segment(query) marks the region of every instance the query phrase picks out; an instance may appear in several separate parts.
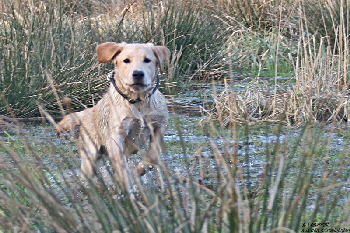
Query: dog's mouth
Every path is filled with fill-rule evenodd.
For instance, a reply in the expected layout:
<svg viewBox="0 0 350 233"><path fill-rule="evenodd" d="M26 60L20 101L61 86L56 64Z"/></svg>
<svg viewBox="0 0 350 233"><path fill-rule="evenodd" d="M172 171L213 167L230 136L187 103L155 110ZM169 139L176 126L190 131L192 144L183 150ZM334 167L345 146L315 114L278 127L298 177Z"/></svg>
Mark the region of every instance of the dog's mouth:
<svg viewBox="0 0 350 233"><path fill-rule="evenodd" d="M144 89L148 87L150 85L147 85L143 83L134 83L132 84L127 84L130 88L131 89L134 91L139 91Z"/></svg>

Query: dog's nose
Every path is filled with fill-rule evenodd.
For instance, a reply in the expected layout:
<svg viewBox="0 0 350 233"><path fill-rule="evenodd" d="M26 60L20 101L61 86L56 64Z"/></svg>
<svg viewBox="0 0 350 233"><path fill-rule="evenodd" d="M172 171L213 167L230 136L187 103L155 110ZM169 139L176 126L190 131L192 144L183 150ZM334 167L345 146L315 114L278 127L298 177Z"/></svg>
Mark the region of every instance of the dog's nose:
<svg viewBox="0 0 350 233"><path fill-rule="evenodd" d="M133 75L134 78L138 80L145 78L144 77L144 72L140 70L134 70L132 75Z"/></svg>

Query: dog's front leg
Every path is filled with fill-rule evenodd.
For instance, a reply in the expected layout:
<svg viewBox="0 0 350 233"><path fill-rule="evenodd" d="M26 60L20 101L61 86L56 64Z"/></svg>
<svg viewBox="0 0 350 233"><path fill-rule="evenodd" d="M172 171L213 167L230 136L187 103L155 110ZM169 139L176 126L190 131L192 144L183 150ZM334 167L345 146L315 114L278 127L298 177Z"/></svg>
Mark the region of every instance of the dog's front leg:
<svg viewBox="0 0 350 233"><path fill-rule="evenodd" d="M154 166L152 165L158 164L158 161L161 155L163 140L164 131L165 131L161 126L157 124L158 125L151 125L150 128L151 133L150 138L150 144L149 149L146 156L144 160L140 162L137 166L137 171L140 175L144 175L145 174L147 170L146 168L150 168Z"/></svg>
<svg viewBox="0 0 350 233"><path fill-rule="evenodd" d="M115 173L115 178L127 191L130 186L130 182L129 171L127 163L126 158L123 153L123 143L124 139L122 135L118 134L120 135L114 136L112 136L108 139L107 148L110 159Z"/></svg>
<svg viewBox="0 0 350 233"><path fill-rule="evenodd" d="M130 180L130 174L125 154L125 142L124 144L126 138L129 133L131 125L133 121L133 117L125 117L120 124L111 125L110 132L109 136L107 140L107 149L113 168L114 168L116 180L120 182L124 187L125 189L129 189L131 183Z"/></svg>

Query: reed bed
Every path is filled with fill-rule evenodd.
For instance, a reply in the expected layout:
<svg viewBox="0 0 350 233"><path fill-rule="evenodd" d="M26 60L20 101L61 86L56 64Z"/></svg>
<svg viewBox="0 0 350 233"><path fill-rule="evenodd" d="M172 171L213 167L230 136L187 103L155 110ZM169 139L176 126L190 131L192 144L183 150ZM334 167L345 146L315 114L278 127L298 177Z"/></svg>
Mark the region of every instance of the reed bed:
<svg viewBox="0 0 350 233"><path fill-rule="evenodd" d="M156 1L152 4L146 1L133 2L122 4L115 4L111 1L108 11L98 10L94 6L90 14L79 13L78 9L85 12L87 8L81 8L79 1L54 1L49 0L27 3L30 5L15 5L10 1L5 1L1 26L1 87L2 105L0 109L2 114L9 115L8 108L12 109L13 116L20 117L31 117L40 115L37 105L38 101L45 105L51 113L57 114L57 101L49 84L47 74L51 75L60 100L67 96L73 100L75 108L80 109L90 106L102 95L108 83L104 76L113 67L98 65L96 61L95 50L97 44L105 41L150 42L167 45L173 53L167 80L168 84L166 90L170 91L178 81L176 77L184 77L190 75L194 70L206 68L217 55L223 41L219 38L225 33L217 27L217 19L213 17L207 17L207 12L201 8L199 3L188 1L177 3L170 1ZM100 7L106 9L106 3Z"/></svg>
<svg viewBox="0 0 350 233"><path fill-rule="evenodd" d="M315 1L311 0L287 1L234 0L230 1L126 1L118 3L111 1L29 1L22 4L16 1L5 0L1 5L0 44L0 98L0 232L253 232L308 232L320 230L335 230L350 231L349 175L349 137L347 125L340 124L349 121L348 29L349 1L341 0ZM73 137L55 137L53 128L45 119L42 126L20 123L16 117L41 116L52 119L63 114L60 109L64 97L69 97L75 110L94 105L106 88L105 76L112 68L110 64L98 66L95 55L96 43L110 41L146 42L167 45L173 52L167 72L169 76L162 83L163 93L172 94L184 91L189 82L208 80L214 83L211 94L213 101L202 106L205 114L201 119L175 113L172 114L165 142L166 151L159 166L144 177L133 176L133 187L126 191L114 177L108 158L102 158L97 177L89 181L80 176L78 152ZM131 156L128 163L131 170L141 157ZM215 82L224 82L224 90L217 89ZM311 15L316 18L321 26L311 23ZM280 82L281 74L288 74L287 81ZM332 122L325 125L318 122Z"/></svg>
<svg viewBox="0 0 350 233"><path fill-rule="evenodd" d="M144 177L133 176L133 187L126 191L113 176L113 172L107 157L101 162L97 177L91 180L82 179L79 169L79 161L76 149L70 138L61 138L55 137L51 126L39 126L33 127L5 123L8 119L2 118L2 127L7 126L0 139L1 148L0 185L0 229L5 232L13 230L23 232L39 231L78 232L272 232L297 232L314 229L348 229L350 222L348 192L350 174L347 167L349 150L347 143L332 133L336 128L330 127L320 128L310 124L298 130L287 129L281 126L264 125L257 131L246 125L234 125L231 129L216 126L216 121L208 121L202 126L188 124L188 117L182 118L173 116L168 129L181 139L166 140L167 155L163 156L163 162ZM128 159L131 170L139 158L133 156ZM202 133L182 127L185 123L189 127L198 128ZM194 133L196 139L187 140L188 136Z"/></svg>
<svg viewBox="0 0 350 233"><path fill-rule="evenodd" d="M227 107L231 90L227 90L219 96L215 96L215 103L222 102L224 115L237 114L243 119L251 121L261 120L284 121L289 124L300 123L308 121L348 121L348 39L348 13L349 9L347 1L328 1L322 2L301 0L293 3L287 0L265 2L265 1L182 1L178 4L171 1L159 1L151 2L141 1L115 4L111 2L83 4L75 1L59 2L51 1L33 2L26 4L14 4L9 1L4 2L1 32L2 36L1 51L1 93L2 105L0 109L2 114L18 117L28 117L41 115L37 103L45 106L50 113L59 116L57 98L51 88L53 84L60 101L66 97L71 98L73 109L82 109L92 105L100 98L108 84L104 76L113 68L109 65L100 65L96 64L95 49L97 43L107 41L150 42L167 45L173 53L166 78L161 86L167 94L173 94L185 89L190 80L214 80L234 77L238 74L253 79L251 86L242 92L232 94L238 102L234 108ZM280 84L277 78L282 75L291 78L290 85L286 88ZM274 82L262 83L260 77L275 77ZM215 116L220 106L213 106L214 111L210 114ZM318 24L311 23L312 17L319 17L323 20L313 20Z"/></svg>
<svg viewBox="0 0 350 233"><path fill-rule="evenodd" d="M234 87L240 84L233 78L227 78L224 91L214 96L213 111L207 111L211 117L224 117L223 123L230 123L231 119L236 119L240 122L257 122L264 120L275 122L283 122L290 125L301 124L308 122L348 122L349 116L349 73L348 68L349 64L348 57L349 53L348 42L348 16L349 9L345 1L336 2L329 1L323 5L318 2L311 1L314 15L317 7L322 8L320 17L325 17L325 13L335 21L330 25L325 21L321 22L328 32L323 34L319 31L315 34L315 25L311 26L309 17L311 5L304 1L299 1L298 14L290 18L292 24L296 25L296 33L291 35L289 29L281 23L270 32L262 35L248 30L238 31L233 28L235 25L231 19L227 22L232 25L233 33L228 41L226 64L230 74L236 74L236 69L241 69L242 65L234 60L240 58L246 68L249 64L253 70L257 70L256 76L250 83L249 87L239 91ZM279 79L292 70L290 79L283 82ZM267 74L274 78L263 81ZM230 117L235 114L235 118Z"/></svg>

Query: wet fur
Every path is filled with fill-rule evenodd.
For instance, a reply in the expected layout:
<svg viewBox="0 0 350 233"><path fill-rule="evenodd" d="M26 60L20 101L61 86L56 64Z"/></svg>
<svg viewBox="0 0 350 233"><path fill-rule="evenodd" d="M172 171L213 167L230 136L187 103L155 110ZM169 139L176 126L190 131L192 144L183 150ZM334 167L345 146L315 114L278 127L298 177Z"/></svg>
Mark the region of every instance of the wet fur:
<svg viewBox="0 0 350 233"><path fill-rule="evenodd" d="M72 113L64 117L58 124L56 128L57 133L62 133L69 130L74 130L78 128L78 143L81 159L81 170L86 177L90 177L94 174L99 151L104 150L108 153L117 177L123 181L126 186L130 183L129 178L126 160L126 156L135 153L148 141L150 141L149 149L144 160L138 164L137 170L140 175L144 174L148 165L157 163L161 153L161 145L166 128L168 117L168 112L164 96L157 89L149 98L149 95L153 90L156 79L158 68L163 68L164 63L168 61L170 52L165 46L155 46L152 44L133 44L106 42L97 47L98 60L103 63L111 61L115 64L116 83L120 90L126 95L131 98L142 98L140 102L133 104L130 103L118 93L111 84L107 92L99 102L93 107L80 112ZM144 72L144 76L141 81L133 75L135 70Z"/></svg>

